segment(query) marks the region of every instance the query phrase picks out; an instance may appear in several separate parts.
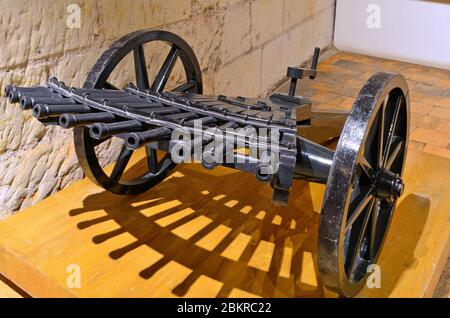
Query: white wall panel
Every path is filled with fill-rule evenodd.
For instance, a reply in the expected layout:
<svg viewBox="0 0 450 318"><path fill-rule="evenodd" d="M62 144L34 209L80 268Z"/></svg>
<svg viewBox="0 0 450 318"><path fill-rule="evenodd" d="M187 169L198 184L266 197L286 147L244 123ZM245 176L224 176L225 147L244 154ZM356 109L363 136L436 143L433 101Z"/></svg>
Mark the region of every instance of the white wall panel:
<svg viewBox="0 0 450 318"><path fill-rule="evenodd" d="M337 49L358 53L427 65L450 69L450 0L433 1L411 0L337 0L335 34L334 43Z"/></svg>

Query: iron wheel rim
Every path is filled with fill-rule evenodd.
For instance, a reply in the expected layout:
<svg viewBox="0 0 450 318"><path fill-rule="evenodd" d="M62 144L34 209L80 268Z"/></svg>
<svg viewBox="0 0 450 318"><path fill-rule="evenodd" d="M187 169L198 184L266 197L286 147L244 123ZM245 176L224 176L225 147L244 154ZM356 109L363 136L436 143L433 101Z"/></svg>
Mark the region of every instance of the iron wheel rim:
<svg viewBox="0 0 450 318"><path fill-rule="evenodd" d="M113 85L108 82L108 78L120 62L129 54L133 54L135 67L136 86L145 89L158 87L157 91L163 91L171 71L177 59L181 60L185 72L187 89L182 91L202 94L202 78L199 64L191 47L180 37L170 32L158 30L143 30L134 32L123 37L112 44L110 48L103 53L92 68L88 75L83 87L101 89L101 88L116 89ZM88 178L98 185L111 192L118 194L135 194L144 192L165 179L176 164L171 160L170 153L166 153L162 158L158 158L157 151L149 146L145 147L147 155L147 172L140 176L129 180L120 180L133 153L123 145L111 175L106 174L99 162L95 149L99 142L90 136L88 127L74 127L75 150L81 167ZM163 74L159 79L159 83L163 82L162 86L157 86L158 78L150 85L147 73L143 44L155 41L161 41L166 43L172 48L157 75ZM162 72L165 64L172 57L175 61L170 61L168 74ZM117 169L119 161L126 166ZM108 140L104 139L100 144Z"/></svg>
<svg viewBox="0 0 450 318"><path fill-rule="evenodd" d="M376 262L382 249L395 210L396 200L388 202L384 197L380 197L379 189L380 171L390 170L401 178L403 174L408 142L409 120L409 101L407 83L401 75L383 72L379 72L371 77L362 88L348 117L337 146L324 197L320 219L318 243L318 265L322 279L327 287L345 296L350 297L358 293L364 285L368 266ZM393 129L390 128L393 121L395 125Z"/></svg>

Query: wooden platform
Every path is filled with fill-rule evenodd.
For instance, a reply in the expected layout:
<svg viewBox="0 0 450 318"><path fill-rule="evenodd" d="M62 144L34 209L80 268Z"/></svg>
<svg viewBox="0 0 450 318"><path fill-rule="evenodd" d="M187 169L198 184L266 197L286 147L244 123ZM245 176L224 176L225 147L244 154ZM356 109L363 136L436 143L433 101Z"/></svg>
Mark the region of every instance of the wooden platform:
<svg viewBox="0 0 450 318"><path fill-rule="evenodd" d="M270 203L271 189L257 182L254 177L223 168L208 172L196 165L185 165L178 168L176 173L152 190L139 196L123 197L105 192L87 180L82 180L23 212L0 223L0 272L33 297L172 297L177 296L218 297L242 297L255 296L278 297L335 297L335 294L325 291L317 275L316 260L316 237L323 186L296 181L290 205L285 208L276 208ZM365 289L359 295L367 297L416 297L431 296L438 280L449 251L450 161L439 157L411 151L408 158L406 178L407 189L397 209L385 248L379 261L382 271L382 289ZM81 288L69 288L67 283L72 265L79 266L81 273ZM134 159L135 164L130 174L144 164L139 153Z"/></svg>

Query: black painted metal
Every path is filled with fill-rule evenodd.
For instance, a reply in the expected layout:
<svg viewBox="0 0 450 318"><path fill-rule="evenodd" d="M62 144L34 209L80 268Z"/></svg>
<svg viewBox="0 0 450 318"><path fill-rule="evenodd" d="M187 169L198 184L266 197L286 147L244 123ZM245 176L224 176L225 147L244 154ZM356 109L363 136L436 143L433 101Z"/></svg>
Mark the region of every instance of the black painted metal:
<svg viewBox="0 0 450 318"><path fill-rule="evenodd" d="M140 121L134 120L125 120L127 121L122 121L110 123L96 123L90 126L89 133L91 137L98 140L123 133L138 131L144 129L144 125L139 122Z"/></svg>
<svg viewBox="0 0 450 318"><path fill-rule="evenodd" d="M100 122L114 122L117 117L110 113L100 112L101 113L78 114L64 114L60 116L59 121L59 125L65 128L68 128L84 126Z"/></svg>
<svg viewBox="0 0 450 318"><path fill-rule="evenodd" d="M125 142L128 148L132 150L138 149L140 147L151 142L152 142L164 139L170 139L171 129L163 127L158 128L154 129L143 132L136 132L130 133L125 136Z"/></svg>
<svg viewBox="0 0 450 318"><path fill-rule="evenodd" d="M325 184L327 181L330 169L333 161L334 151L331 150L325 147L301 137L297 136L297 152L296 165L294 174L294 178L299 179L307 180L307 181Z"/></svg>
<svg viewBox="0 0 450 318"><path fill-rule="evenodd" d="M40 97L35 95L31 96L21 96L20 99L20 105L22 109L30 109L34 107L35 105L40 104L54 105L58 105L67 104L65 105L76 104L72 100L60 97L52 97L55 96L61 96L58 94L49 94L46 96L40 96Z"/></svg>
<svg viewBox="0 0 450 318"><path fill-rule="evenodd" d="M289 68L288 75L292 80L289 94L276 93L264 98L252 98L202 95L202 81L199 65L191 48L178 36L166 31L138 31L124 37L112 45L98 60L89 74L83 88L71 88L54 78L50 79L46 87L21 88L13 85L5 87L5 93L12 102L20 102L24 109L33 107L33 115L46 125L58 124L66 128L74 127L74 138L77 155L84 172L90 179L109 191L120 194L141 193L162 181L176 165L169 152L177 148L191 150L198 145L203 153L200 164L209 170L221 165L254 174L258 181L269 183L273 189L273 202L281 206L287 203L293 178L327 184L321 215L318 242L318 262L321 278L328 287L346 296L352 296L360 290L364 283L368 266L375 263L384 241L397 200L403 193L404 186L402 176L408 141L408 90L406 82L401 75L381 72L370 78L362 89L349 115L341 112L312 112L310 100L295 94L298 79L307 76L314 80L320 49L315 49L311 69ZM145 57L144 44L155 41L165 41L171 48L153 83L149 82ZM132 53L135 63L136 84L131 84L123 90L108 81L109 76L123 58ZM112 138L120 138L123 145L110 175L100 167L95 148ZM145 147L147 169L137 178L127 179L123 175L133 153L138 147ZM182 62L186 77L185 82L169 92L164 88L178 58ZM172 138L172 132L179 128L191 136L194 143ZM279 152L279 162L272 173L265 159L275 151ZM264 147L265 152L243 154L236 150L243 148ZM323 146L335 142L341 135L335 152ZM166 153L159 159L157 151ZM237 129L228 133L227 128Z"/></svg>
<svg viewBox="0 0 450 318"><path fill-rule="evenodd" d="M5 94L9 99L10 103L15 103L19 101L22 95L21 93L27 92L29 94L34 94L32 95L44 93L45 94L50 94L52 93L48 88L44 87L35 87L31 88L27 87L20 87L20 91L19 91L17 86L13 85L9 85L5 86Z"/></svg>
<svg viewBox="0 0 450 318"><path fill-rule="evenodd" d="M49 117L59 116L66 113L91 113L92 109L88 106L72 104L68 105L56 105L40 104L36 104L33 108L33 115L38 119Z"/></svg>
<svg viewBox="0 0 450 318"><path fill-rule="evenodd" d="M316 47L313 54L311 68L309 69L300 68L296 67L288 67L287 72L287 77L291 78L291 81L289 91L289 96L294 97L296 96L296 90L298 79L302 79L305 76L309 76L310 79L314 79L316 77L317 71L317 66L319 58L320 52L320 48Z"/></svg>

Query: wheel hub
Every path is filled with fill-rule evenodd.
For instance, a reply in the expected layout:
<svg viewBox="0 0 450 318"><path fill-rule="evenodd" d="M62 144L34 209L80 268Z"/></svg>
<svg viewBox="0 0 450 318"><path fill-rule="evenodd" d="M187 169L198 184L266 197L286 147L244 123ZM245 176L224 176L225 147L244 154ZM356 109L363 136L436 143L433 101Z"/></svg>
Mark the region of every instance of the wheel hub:
<svg viewBox="0 0 450 318"><path fill-rule="evenodd" d="M376 189L376 196L389 202L392 202L399 198L403 193L404 189L404 185L403 181L399 175L383 168L377 175L375 183Z"/></svg>

